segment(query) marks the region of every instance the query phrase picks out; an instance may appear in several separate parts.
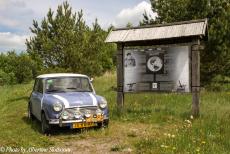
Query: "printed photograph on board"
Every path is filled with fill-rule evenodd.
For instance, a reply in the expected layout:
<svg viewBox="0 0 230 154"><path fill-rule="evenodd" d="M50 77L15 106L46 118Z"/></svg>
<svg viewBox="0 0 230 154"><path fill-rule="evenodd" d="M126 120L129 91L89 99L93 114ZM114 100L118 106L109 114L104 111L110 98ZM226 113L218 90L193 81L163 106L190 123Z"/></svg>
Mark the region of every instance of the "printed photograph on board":
<svg viewBox="0 0 230 154"><path fill-rule="evenodd" d="M146 49L140 48L125 48L123 57L124 63L124 92L154 91L179 92L190 92L190 77L189 64L190 60L189 58L190 50L190 46L175 46L171 47L166 47L144 48Z"/></svg>

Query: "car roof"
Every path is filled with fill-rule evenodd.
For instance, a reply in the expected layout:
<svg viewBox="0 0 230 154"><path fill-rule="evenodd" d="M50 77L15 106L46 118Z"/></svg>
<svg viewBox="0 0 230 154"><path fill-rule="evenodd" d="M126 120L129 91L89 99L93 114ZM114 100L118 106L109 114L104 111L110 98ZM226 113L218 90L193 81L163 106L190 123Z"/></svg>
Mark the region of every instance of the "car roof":
<svg viewBox="0 0 230 154"><path fill-rule="evenodd" d="M68 73L53 73L49 74L43 74L36 77L39 78L48 78L63 77L89 77L87 76L82 74Z"/></svg>

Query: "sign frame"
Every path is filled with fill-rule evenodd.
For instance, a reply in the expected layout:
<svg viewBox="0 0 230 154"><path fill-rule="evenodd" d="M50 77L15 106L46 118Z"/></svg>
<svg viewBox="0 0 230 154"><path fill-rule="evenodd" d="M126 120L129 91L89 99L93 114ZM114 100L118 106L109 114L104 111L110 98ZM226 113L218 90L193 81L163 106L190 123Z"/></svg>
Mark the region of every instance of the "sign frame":
<svg viewBox="0 0 230 154"><path fill-rule="evenodd" d="M180 91L161 90L157 88L156 90L152 90L128 91L125 90L125 55L125 51L128 50L140 50L144 51L144 49L159 48L163 48L180 47L188 47L188 85L189 83L188 91L182 93L191 93L192 91L192 69L191 71L192 65L192 47L193 43L180 43L178 44L170 44L160 45L146 46L142 47L138 46L123 46L122 54L124 59L123 62L123 74L122 81L123 93L140 93L144 92L151 93L181 93ZM153 79L155 80L151 83L156 82L159 85L160 82L170 82L168 81L156 81L156 79ZM163 69L159 71L161 72L157 75L161 74L162 76L163 74L164 73L160 71L163 71L164 70L164 66L163 65ZM147 72L144 74L146 75L149 73ZM149 72L150 74L154 74L154 73ZM153 78L156 78L155 74L154 76ZM151 87L151 85L148 86ZM138 48L140 49L135 49ZM150 85L150 82L148 82L149 83ZM156 55L155 53L154 55ZM146 69L147 71L147 68ZM147 85L147 82L146 83Z"/></svg>
<svg viewBox="0 0 230 154"><path fill-rule="evenodd" d="M191 61L189 66L190 74L190 84L192 96L192 115L195 117L199 116L199 109L200 87L200 51L204 50L203 41L207 40L208 36L207 34L208 28L208 19L197 19L199 20L194 20L163 24L140 27L120 28L111 30L105 41L105 42L110 43L117 43L117 107L118 111L122 110L124 106L124 96L125 92L123 91L124 83L123 85L124 77L124 70L123 57L124 47L141 46L153 46L170 45L168 46L187 44L191 44L191 51L190 55Z"/></svg>

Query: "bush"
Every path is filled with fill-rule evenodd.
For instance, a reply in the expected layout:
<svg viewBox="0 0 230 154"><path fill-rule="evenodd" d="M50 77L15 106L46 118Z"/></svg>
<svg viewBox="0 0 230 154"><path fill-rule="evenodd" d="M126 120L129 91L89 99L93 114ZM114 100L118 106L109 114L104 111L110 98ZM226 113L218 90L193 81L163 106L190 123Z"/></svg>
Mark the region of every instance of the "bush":
<svg viewBox="0 0 230 154"><path fill-rule="evenodd" d="M230 77L218 75L216 76L211 80L210 85L209 83L206 87L207 90L212 91L230 91Z"/></svg>
<svg viewBox="0 0 230 154"><path fill-rule="evenodd" d="M8 52L5 54L2 53L0 56L0 85L12 84L19 83L27 82L37 75L36 68L36 66L34 62L27 54L27 53L16 54L13 50L12 52Z"/></svg>
<svg viewBox="0 0 230 154"><path fill-rule="evenodd" d="M33 62L28 55L24 54L22 54L18 56L16 62L17 66L15 70L16 80L17 78L17 83L21 83L30 81L33 77L33 72L34 66Z"/></svg>
<svg viewBox="0 0 230 154"><path fill-rule="evenodd" d="M7 73L0 69L0 84L1 86L10 84L14 84L16 81L16 80L15 76L13 72Z"/></svg>

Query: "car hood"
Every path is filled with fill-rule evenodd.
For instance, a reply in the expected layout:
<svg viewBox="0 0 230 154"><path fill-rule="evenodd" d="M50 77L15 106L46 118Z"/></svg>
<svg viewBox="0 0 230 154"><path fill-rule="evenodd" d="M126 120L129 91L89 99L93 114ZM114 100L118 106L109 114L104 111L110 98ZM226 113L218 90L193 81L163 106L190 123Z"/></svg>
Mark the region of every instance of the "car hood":
<svg viewBox="0 0 230 154"><path fill-rule="evenodd" d="M61 102L62 102L65 107L65 108L69 108L79 106L97 106L98 104L97 99L95 94L90 92L69 92L67 93L60 93L48 94L47 93L48 97L52 97L52 99L55 99Z"/></svg>

